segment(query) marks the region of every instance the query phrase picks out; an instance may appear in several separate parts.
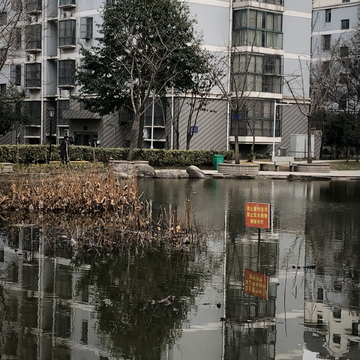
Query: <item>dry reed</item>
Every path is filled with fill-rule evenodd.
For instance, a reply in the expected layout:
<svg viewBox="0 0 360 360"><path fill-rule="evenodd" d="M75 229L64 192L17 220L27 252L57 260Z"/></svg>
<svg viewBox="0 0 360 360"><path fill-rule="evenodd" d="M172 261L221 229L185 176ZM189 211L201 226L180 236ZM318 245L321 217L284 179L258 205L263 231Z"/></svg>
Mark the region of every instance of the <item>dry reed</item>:
<svg viewBox="0 0 360 360"><path fill-rule="evenodd" d="M35 224L41 228L42 237L53 247L62 246L70 246L78 251L95 251L101 253L118 252L126 249L147 250L161 247L167 250L181 250L188 249L198 241L198 230L195 223L191 221L192 215L192 209L189 200L185 200L184 217L180 217L176 210L162 208L160 216L154 220L149 204L139 196L135 180L120 180L112 173L101 174L88 172L84 173L71 172L64 174L38 179L26 178L19 182L13 182L8 193L0 192L0 212L7 223L18 224Z"/></svg>

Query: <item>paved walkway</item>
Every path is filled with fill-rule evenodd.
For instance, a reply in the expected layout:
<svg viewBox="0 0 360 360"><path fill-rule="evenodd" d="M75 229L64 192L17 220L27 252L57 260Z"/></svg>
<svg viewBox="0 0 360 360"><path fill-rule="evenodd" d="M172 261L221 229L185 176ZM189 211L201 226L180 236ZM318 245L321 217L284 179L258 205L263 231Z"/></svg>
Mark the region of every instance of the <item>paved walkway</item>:
<svg viewBox="0 0 360 360"><path fill-rule="evenodd" d="M328 173L320 173L300 172L278 171L259 171L259 177L266 178L279 179L300 180L304 179L308 180L312 178L315 180L360 180L360 170L348 170L346 171L331 171ZM202 170L204 174L210 177L221 177L221 175L218 171L214 169L215 170Z"/></svg>

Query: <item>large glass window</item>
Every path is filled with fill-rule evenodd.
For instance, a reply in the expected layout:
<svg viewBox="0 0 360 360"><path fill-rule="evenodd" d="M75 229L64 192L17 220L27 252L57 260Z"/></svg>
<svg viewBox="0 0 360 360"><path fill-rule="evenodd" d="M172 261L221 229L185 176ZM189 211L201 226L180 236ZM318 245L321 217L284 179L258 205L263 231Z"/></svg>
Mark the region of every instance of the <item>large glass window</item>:
<svg viewBox="0 0 360 360"><path fill-rule="evenodd" d="M59 46L67 46L71 45L75 46L76 44L76 20L70 19L68 20L64 20L59 22Z"/></svg>
<svg viewBox="0 0 360 360"><path fill-rule="evenodd" d="M233 42L234 46L253 46L282 49L283 45L282 20L282 14L273 13L269 12L250 9L246 9L242 10L238 10L234 11L233 32Z"/></svg>
<svg viewBox="0 0 360 360"><path fill-rule="evenodd" d="M261 55L248 53L240 53L233 56L232 71L233 78L231 83L233 91L237 90L239 93L243 90L248 91L269 92L274 93L282 93L282 56L262 54Z"/></svg>
<svg viewBox="0 0 360 360"><path fill-rule="evenodd" d="M27 50L34 49L41 49L41 24L38 24L34 25L30 25L26 27L26 48Z"/></svg>
<svg viewBox="0 0 360 360"><path fill-rule="evenodd" d="M30 102L26 102L26 105L27 111L29 115L32 119L32 123L29 125L40 125L41 123L41 102L39 101L28 101Z"/></svg>
<svg viewBox="0 0 360 360"><path fill-rule="evenodd" d="M21 85L21 65L17 64L19 65L11 65L11 81L14 85L19 86Z"/></svg>
<svg viewBox="0 0 360 360"><path fill-rule="evenodd" d="M83 39L91 39L93 36L93 18L91 17L80 18L80 38Z"/></svg>
<svg viewBox="0 0 360 360"><path fill-rule="evenodd" d="M59 66L59 77L58 86L62 86L66 85L71 86L75 85L75 60L62 60L58 62Z"/></svg>
<svg viewBox="0 0 360 360"><path fill-rule="evenodd" d="M29 64L25 64L25 87L41 87L41 64L39 63L33 63Z"/></svg>
<svg viewBox="0 0 360 360"><path fill-rule="evenodd" d="M274 99L249 99L241 111L240 119L236 121L232 115L230 135L234 135L237 125L239 136L252 136L251 130L253 130L256 136L273 137L274 115ZM275 125L275 136L281 136L281 124L282 110L280 106L277 109Z"/></svg>

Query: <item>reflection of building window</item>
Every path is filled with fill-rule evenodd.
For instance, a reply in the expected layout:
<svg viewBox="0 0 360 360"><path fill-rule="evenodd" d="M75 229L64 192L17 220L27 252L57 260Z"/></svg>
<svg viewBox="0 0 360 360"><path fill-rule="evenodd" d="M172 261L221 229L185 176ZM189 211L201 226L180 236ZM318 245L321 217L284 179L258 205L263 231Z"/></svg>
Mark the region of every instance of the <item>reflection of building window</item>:
<svg viewBox="0 0 360 360"><path fill-rule="evenodd" d="M282 20L282 15L274 13L249 9L239 10L234 11L233 32L233 40L234 46L253 46L282 49L283 45Z"/></svg>
<svg viewBox="0 0 360 360"><path fill-rule="evenodd" d="M317 293L317 301L321 302L322 300L323 302L323 292L324 294L323 288L318 288Z"/></svg>
<svg viewBox="0 0 360 360"><path fill-rule="evenodd" d="M341 309L339 308L335 308L333 311L333 317L336 319L341 319Z"/></svg>
<svg viewBox="0 0 360 360"><path fill-rule="evenodd" d="M357 322L353 322L352 325L352 333L350 333L354 336L358 336L358 327L359 323Z"/></svg>
<svg viewBox="0 0 360 360"><path fill-rule="evenodd" d="M60 61L59 62L59 80L58 82L59 86L69 85L72 86L75 84L75 60L62 60Z"/></svg>
<svg viewBox="0 0 360 360"><path fill-rule="evenodd" d="M68 20L64 20L59 22L59 46L75 46L76 44L76 20L70 19Z"/></svg>
<svg viewBox="0 0 360 360"><path fill-rule="evenodd" d="M333 334L333 343L336 344L341 344L341 335L339 334Z"/></svg>
<svg viewBox="0 0 360 360"><path fill-rule="evenodd" d="M25 64L25 87L41 87L41 64L39 63L33 63L29 64Z"/></svg>
<svg viewBox="0 0 360 360"><path fill-rule="evenodd" d="M6 92L6 84L0 84L0 92L1 94L5 94Z"/></svg>
<svg viewBox="0 0 360 360"><path fill-rule="evenodd" d="M88 344L88 321L84 320L82 322L82 333L81 342L84 344Z"/></svg>

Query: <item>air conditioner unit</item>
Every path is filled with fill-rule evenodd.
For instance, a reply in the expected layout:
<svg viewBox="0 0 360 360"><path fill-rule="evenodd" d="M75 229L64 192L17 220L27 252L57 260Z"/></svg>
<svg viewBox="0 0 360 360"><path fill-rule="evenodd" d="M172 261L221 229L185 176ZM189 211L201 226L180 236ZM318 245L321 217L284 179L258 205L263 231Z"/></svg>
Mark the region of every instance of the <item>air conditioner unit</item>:
<svg viewBox="0 0 360 360"><path fill-rule="evenodd" d="M70 90L62 89L61 90L60 94L61 98L69 98L70 96Z"/></svg>
<svg viewBox="0 0 360 360"><path fill-rule="evenodd" d="M36 61L36 57L35 54L27 54L27 61L30 62L34 62Z"/></svg>
<svg viewBox="0 0 360 360"><path fill-rule="evenodd" d="M72 16L72 12L70 11L64 11L63 14L63 18L71 18Z"/></svg>

